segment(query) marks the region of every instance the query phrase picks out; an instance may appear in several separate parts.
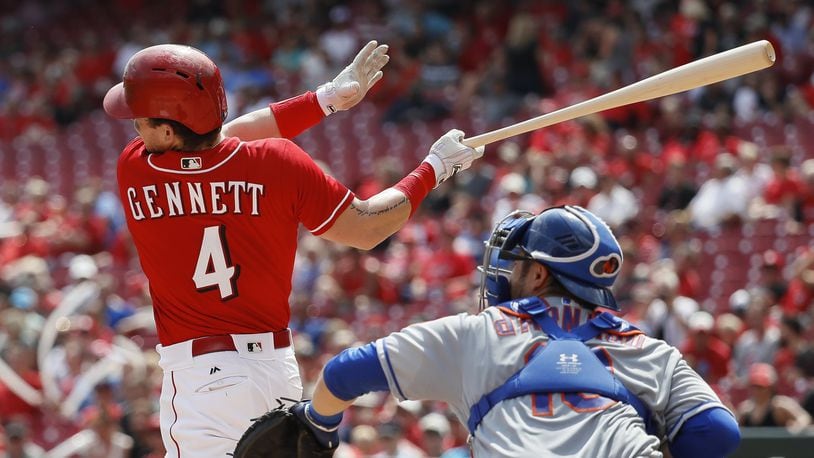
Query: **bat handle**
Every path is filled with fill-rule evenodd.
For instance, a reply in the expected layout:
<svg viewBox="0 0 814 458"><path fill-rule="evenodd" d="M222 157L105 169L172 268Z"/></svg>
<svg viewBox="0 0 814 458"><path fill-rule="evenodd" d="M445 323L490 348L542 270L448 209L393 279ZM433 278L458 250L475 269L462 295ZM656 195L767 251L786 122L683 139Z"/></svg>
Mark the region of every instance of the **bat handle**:
<svg viewBox="0 0 814 458"><path fill-rule="evenodd" d="M502 129L492 131L469 138L465 138L460 142L464 145L473 148L475 148L508 138L515 134L502 132Z"/></svg>

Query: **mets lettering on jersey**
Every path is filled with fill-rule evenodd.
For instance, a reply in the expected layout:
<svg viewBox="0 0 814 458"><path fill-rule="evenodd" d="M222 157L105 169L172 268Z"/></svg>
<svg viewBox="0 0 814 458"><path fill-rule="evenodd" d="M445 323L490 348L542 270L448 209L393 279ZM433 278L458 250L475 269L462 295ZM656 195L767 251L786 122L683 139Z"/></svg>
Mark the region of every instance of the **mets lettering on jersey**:
<svg viewBox="0 0 814 458"><path fill-rule="evenodd" d="M264 194L264 185L243 181L215 181L207 183L195 182L189 182L182 184L179 180L158 185L153 184L140 187L127 187L126 192L130 210L134 220L139 221L148 218L152 219L167 216L178 216L202 214L208 214L219 215L228 213L241 214L247 210L251 216L260 216L259 198ZM230 200L222 198L227 194L231 194ZM244 201L248 209L243 207Z"/></svg>

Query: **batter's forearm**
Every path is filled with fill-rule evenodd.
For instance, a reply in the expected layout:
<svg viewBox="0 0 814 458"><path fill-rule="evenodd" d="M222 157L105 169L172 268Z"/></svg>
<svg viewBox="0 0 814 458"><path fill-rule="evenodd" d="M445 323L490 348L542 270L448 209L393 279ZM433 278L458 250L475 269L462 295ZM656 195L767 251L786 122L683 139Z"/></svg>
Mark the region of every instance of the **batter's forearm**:
<svg viewBox="0 0 814 458"><path fill-rule="evenodd" d="M372 249L401 228L407 220L410 214L410 203L403 193L395 189L389 188L364 201L355 198L349 207L343 211L331 228L320 237L357 248L364 249Z"/></svg>

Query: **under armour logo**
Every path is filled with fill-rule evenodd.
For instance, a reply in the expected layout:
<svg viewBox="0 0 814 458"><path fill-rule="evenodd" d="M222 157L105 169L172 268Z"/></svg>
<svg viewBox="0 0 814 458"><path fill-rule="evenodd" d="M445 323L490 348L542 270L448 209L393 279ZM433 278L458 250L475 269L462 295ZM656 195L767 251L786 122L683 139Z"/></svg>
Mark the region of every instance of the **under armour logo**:
<svg viewBox="0 0 814 458"><path fill-rule="evenodd" d="M247 348L249 352L262 352L262 343L260 342L250 342L248 343L247 344Z"/></svg>
<svg viewBox="0 0 814 458"><path fill-rule="evenodd" d="M559 357L559 361L563 363L567 362L574 363L579 363L577 354L571 354L570 356L566 354L560 354Z"/></svg>
<svg viewBox="0 0 814 458"><path fill-rule="evenodd" d="M567 354L561 353L559 356L559 361L556 363L560 373L566 375L576 375L580 373L582 364L579 361L578 354Z"/></svg>
<svg viewBox="0 0 814 458"><path fill-rule="evenodd" d="M221 370L221 369L216 366L210 369L209 374L211 375Z"/></svg>

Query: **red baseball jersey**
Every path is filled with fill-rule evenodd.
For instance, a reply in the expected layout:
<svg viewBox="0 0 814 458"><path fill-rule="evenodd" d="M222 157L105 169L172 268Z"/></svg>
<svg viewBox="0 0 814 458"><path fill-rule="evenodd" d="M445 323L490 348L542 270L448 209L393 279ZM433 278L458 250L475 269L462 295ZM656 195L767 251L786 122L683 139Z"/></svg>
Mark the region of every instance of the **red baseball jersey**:
<svg viewBox="0 0 814 458"><path fill-rule="evenodd" d="M148 279L160 343L167 345L206 335L267 332L287 328L290 315L288 301L300 222L316 236L328 230L354 197L347 188L323 172L303 150L287 139L268 139L250 142L229 138L210 150L185 153L172 151L159 154L148 154L140 137L125 147L118 164L118 184L128 226L138 252L142 268Z"/></svg>

